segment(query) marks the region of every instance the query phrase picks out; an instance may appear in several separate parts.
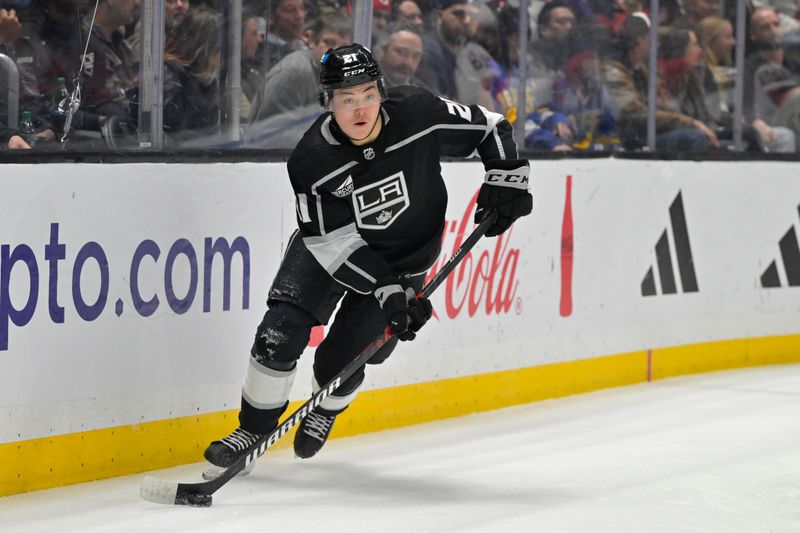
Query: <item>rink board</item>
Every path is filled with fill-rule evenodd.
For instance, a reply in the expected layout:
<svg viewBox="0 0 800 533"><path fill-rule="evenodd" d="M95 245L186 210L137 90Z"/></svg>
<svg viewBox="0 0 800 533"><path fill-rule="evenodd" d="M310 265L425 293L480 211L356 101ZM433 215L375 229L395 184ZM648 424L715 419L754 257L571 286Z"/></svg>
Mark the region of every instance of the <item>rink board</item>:
<svg viewBox="0 0 800 533"><path fill-rule="evenodd" d="M0 257L0 495L113 476L199 460L206 442L235 427L240 389L254 328L263 314L265 294L295 223L293 200L283 164L4 165ZM417 341L405 344L382 367L369 367L363 394L336 426L335 435L342 436L653 379L751 365L800 361L800 255L796 235L800 224L800 186L792 163L716 163L591 160L533 162L534 214L501 238L483 241L433 298L438 323L427 325ZM457 234L471 230L472 202L483 174L479 163L443 164L451 198L441 264L457 246ZM291 399L297 403L310 393L312 347L302 360Z"/></svg>

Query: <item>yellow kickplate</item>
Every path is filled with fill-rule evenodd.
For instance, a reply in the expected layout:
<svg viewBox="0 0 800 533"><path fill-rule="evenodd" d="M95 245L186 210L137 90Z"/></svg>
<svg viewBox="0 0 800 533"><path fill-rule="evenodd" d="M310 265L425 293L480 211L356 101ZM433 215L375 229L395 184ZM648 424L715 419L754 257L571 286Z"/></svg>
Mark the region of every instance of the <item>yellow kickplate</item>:
<svg viewBox="0 0 800 533"><path fill-rule="evenodd" d="M675 376L758 365L800 362L800 335L793 335L714 342L657 349L435 381L362 392L347 412L337 420L331 438L347 436L403 426L597 390ZM0 444L0 496L89 481L201 461L204 448L212 440L228 434L238 425L237 410L206 414L16 442ZM291 446L291 434L278 441L277 448ZM291 414L302 402L294 402L286 412Z"/></svg>

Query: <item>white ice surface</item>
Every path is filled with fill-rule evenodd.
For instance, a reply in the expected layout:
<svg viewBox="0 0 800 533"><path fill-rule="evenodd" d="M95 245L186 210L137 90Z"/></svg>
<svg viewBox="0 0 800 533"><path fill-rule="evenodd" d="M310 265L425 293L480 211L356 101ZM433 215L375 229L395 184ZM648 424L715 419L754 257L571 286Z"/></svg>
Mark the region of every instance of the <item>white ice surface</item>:
<svg viewBox="0 0 800 533"><path fill-rule="evenodd" d="M142 474L0 499L0 531L7 532L271 532L350 531L383 533L450 532L800 532L800 365L783 365L666 380L329 442L317 458L299 462L287 449L262 456L252 476L235 479L215 494L212 508L193 508L152 504L138 498ZM176 481L200 481L201 465L189 465L149 474Z"/></svg>

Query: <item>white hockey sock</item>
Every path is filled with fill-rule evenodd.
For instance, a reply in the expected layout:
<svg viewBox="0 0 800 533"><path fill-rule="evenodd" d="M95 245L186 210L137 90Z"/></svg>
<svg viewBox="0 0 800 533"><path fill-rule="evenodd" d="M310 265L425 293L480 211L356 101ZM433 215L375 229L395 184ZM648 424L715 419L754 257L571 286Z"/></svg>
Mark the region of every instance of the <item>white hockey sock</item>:
<svg viewBox="0 0 800 533"><path fill-rule="evenodd" d="M242 395L249 404L258 409L271 409L282 408L288 399L289 395L296 373L296 367L290 371L277 370L264 366L251 357L242 389Z"/></svg>
<svg viewBox="0 0 800 533"><path fill-rule="evenodd" d="M318 406L328 411L337 412L342 410L348 406L356 397L361 386L359 383L359 386L345 396L340 396L336 395L336 391L332 394L325 397ZM322 388L314 377L312 378L312 387L314 394Z"/></svg>

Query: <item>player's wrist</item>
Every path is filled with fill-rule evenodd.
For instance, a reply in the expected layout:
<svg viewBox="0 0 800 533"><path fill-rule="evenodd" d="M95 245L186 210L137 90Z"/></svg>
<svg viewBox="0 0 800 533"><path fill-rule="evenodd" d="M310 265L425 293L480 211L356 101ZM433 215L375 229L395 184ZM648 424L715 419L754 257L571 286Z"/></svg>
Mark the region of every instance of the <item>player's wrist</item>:
<svg viewBox="0 0 800 533"><path fill-rule="evenodd" d="M384 307L385 303L393 296L397 294L405 294L402 284L399 277L395 275L386 275L377 280L373 293L381 306Z"/></svg>

